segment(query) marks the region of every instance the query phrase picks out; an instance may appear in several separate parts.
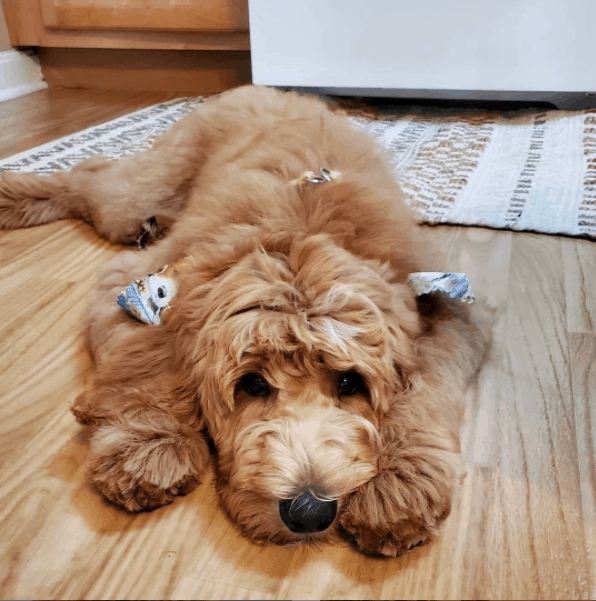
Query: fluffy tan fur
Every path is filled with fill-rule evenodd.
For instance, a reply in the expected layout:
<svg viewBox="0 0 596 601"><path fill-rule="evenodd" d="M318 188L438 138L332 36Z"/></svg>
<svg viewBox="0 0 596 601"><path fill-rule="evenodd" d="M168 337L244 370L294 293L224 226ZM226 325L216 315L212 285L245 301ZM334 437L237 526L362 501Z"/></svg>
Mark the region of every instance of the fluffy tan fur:
<svg viewBox="0 0 596 601"><path fill-rule="evenodd" d="M72 171L45 176L4 172L0 179L0 228L25 227L64 218L84 218L113 243L135 241L147 219L155 216L164 236L146 252L124 252L104 268L89 309L88 334L96 372L71 409L78 420L91 427L90 479L110 500L132 511L159 506L194 488L210 461L204 429L215 443L218 492L229 517L253 540L286 544L336 541L347 537L366 553L394 556L433 537L449 512L461 465L459 433L462 422L462 394L483 358L488 338L464 306L436 296L417 299L404 281L410 272L442 267L428 261L392 170L374 143L317 99L250 86L221 95L179 122L148 151L122 161L88 160ZM176 260L179 291L158 328L137 323L116 306L116 295L131 281ZM330 529L305 535L291 532L280 517L279 501L309 489L338 502L338 514ZM341 172L340 179L322 184L290 185L305 172L322 167ZM271 386L267 395L253 396L239 384L244 373L259 373ZM338 376L357 371L367 385L346 397L338 394Z"/></svg>

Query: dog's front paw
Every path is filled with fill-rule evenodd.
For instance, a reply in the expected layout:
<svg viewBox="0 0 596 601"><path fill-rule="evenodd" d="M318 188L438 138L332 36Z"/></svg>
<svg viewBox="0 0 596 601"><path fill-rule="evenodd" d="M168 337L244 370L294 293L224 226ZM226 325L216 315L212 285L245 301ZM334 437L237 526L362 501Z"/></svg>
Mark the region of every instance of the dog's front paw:
<svg viewBox="0 0 596 601"><path fill-rule="evenodd" d="M91 482L111 501L129 511L149 510L171 503L176 496L187 494L196 487L209 460L209 453L206 441L199 433L180 423L168 415L149 411L124 414L116 421L106 423L97 428L91 438L89 473Z"/></svg>
<svg viewBox="0 0 596 601"><path fill-rule="evenodd" d="M431 541L436 535L440 525L449 514L451 506L451 491L435 489L431 495L426 482L418 489L414 483L401 480L395 472L382 472L355 491L349 499L340 519L340 523L347 538L363 553L375 556L396 557L407 551Z"/></svg>
<svg viewBox="0 0 596 601"><path fill-rule="evenodd" d="M364 522L359 523L353 519L353 516L347 515L341 519L342 527L347 536L348 540L354 544L358 550L368 555L382 557L398 557L404 553L428 542L434 538L434 534L421 524L416 524L406 520L393 524L386 524L380 525L375 528Z"/></svg>
<svg viewBox="0 0 596 601"><path fill-rule="evenodd" d="M118 478L113 478L113 471L107 479L105 474L96 473L91 473L91 481L107 499L131 512L148 511L172 503L175 497L185 495L192 491L199 483L199 478L193 475L188 475L168 488L163 488L140 479L134 478L130 473L122 472Z"/></svg>

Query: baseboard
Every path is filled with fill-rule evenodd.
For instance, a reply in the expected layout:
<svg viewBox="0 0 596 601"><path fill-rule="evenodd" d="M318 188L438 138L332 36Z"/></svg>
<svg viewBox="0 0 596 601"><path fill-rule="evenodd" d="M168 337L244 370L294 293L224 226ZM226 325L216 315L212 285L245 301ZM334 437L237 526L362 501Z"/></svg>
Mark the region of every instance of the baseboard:
<svg viewBox="0 0 596 601"><path fill-rule="evenodd" d="M173 91L201 95L218 93L251 81L250 52L244 51L148 50L47 48L41 47L38 53L44 77L52 88L93 88L138 91Z"/></svg>
<svg viewBox="0 0 596 601"><path fill-rule="evenodd" d="M0 102L26 95L48 87L48 85L43 79L41 68L35 58L24 53L13 50L0 52Z"/></svg>

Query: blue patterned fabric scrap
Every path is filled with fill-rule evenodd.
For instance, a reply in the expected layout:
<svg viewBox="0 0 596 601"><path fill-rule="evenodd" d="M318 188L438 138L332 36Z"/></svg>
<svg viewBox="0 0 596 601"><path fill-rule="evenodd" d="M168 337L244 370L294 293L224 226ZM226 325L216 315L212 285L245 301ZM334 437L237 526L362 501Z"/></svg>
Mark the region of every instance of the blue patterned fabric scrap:
<svg viewBox="0 0 596 601"><path fill-rule="evenodd" d="M473 294L467 277L465 273L423 272L417 272L409 275L406 281L414 290L418 296L435 292L439 292L451 298L458 299L464 302L471 303L475 303L475 298Z"/></svg>
<svg viewBox="0 0 596 601"><path fill-rule="evenodd" d="M169 307L169 302L175 295L178 288L172 279L162 276L163 271L149 275L130 284L117 296L117 303L122 309L142 322L151 325L161 325L161 311Z"/></svg>

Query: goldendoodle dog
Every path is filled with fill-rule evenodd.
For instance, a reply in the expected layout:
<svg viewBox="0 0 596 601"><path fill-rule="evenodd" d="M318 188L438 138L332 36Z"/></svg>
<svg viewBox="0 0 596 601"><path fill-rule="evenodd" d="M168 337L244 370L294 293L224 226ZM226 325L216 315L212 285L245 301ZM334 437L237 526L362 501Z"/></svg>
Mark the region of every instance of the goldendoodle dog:
<svg viewBox="0 0 596 601"><path fill-rule="evenodd" d="M484 358L487 336L466 305L436 293L417 297L405 280L411 272L438 269L427 255L391 167L375 144L345 118L315 98L256 87L243 87L208 101L162 136L151 149L124 160L89 159L70 171L45 176L4 172L0 179L0 228L22 228L68 218L84 219L113 243L153 242L147 252L125 251L103 269L89 307L87 331L96 370L71 409L78 421L91 427L89 470L91 482L110 500L132 512L159 507L195 488L211 461L208 440L212 440L218 495L230 518L253 541L286 544L350 541L365 553L393 557L432 538L450 512L454 491L462 472L460 445L464 390ZM132 281L172 264L178 291L156 327L136 321L116 304L117 295Z"/></svg>

